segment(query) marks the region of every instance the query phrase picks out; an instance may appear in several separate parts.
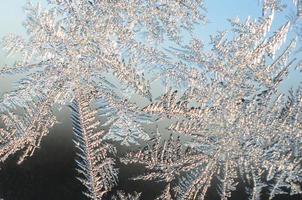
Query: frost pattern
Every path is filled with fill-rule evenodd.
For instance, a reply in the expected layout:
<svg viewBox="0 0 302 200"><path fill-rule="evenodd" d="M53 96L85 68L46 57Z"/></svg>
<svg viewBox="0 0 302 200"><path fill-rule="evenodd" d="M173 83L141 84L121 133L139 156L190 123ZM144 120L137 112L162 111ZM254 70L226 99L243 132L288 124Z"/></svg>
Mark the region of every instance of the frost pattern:
<svg viewBox="0 0 302 200"><path fill-rule="evenodd" d="M84 176L83 178L79 177L78 178L85 186L88 190L88 193L85 192L85 195L92 199L101 199L105 193L117 184L117 170L113 168L114 163L113 159L108 157L109 152L114 153L115 149L111 145L104 143L102 137L103 131L96 132L95 130L99 123L95 118L96 112L91 110L89 106L92 96L88 93L81 90L75 92L75 97L73 101L70 106L72 113L73 131L76 137L75 144L79 151L77 155L80 157L76 160L78 167L77 171L78 171L80 175Z"/></svg>
<svg viewBox="0 0 302 200"><path fill-rule="evenodd" d="M260 200L264 195L272 199L280 194L301 195L302 171L302 85L296 84L284 93L280 89L290 73L301 71L301 26L301 0L286 1L278 0L262 0L262 16L256 20L249 17L245 20L229 19L232 28L210 36L211 42L207 46L192 33L197 24L207 23L205 6L203 0L145 0L118 0L114 1L80 0L48 0L49 5L47 9L38 4L27 3L25 7L27 18L24 23L29 35L27 39L9 34L2 42L9 55L19 54L22 59L12 66L5 66L0 69L0 75L26 74L11 91L3 95L0 103L1 121L4 126L0 128L0 163L5 162L8 157L17 153L19 165L38 148L42 139L57 122L52 108L69 105L73 124L74 142L78 150L76 161L80 180L87 190L82 192L89 198L95 200L108 199L113 190L112 199L141 199L141 193L127 194L114 188L118 183L118 171L115 167L116 149L110 140L128 146L140 148L127 153L119 160L126 165L138 164L145 168L145 173L132 178L133 180L158 181L165 184L165 188L157 199L206 199L210 187L215 187L221 199L228 199L242 182L246 188L246 193L251 200ZM287 17L288 21L276 29L273 25L275 16L284 16L287 5L296 8L293 15ZM154 135L146 127L157 127Z"/></svg>

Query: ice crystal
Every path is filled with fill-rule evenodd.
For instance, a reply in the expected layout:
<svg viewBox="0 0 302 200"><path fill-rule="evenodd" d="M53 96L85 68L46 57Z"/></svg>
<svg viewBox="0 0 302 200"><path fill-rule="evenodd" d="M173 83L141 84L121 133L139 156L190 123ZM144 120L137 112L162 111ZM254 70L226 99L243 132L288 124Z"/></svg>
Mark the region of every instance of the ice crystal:
<svg viewBox="0 0 302 200"><path fill-rule="evenodd" d="M17 154L19 165L38 148L42 139L57 121L52 108L69 105L73 125L74 143L77 148L77 164L78 178L87 189L83 192L90 200L108 199L112 192L111 199L141 199L141 193L128 194L114 189L118 182L118 171L115 167L116 143L142 149L127 153L119 160L126 165L138 164L145 168L145 173L132 178L132 180L157 181L165 184L165 188L157 199L206 199L210 187L215 187L221 200L230 198L240 183L244 185L249 199L258 200L265 196L272 199L280 194L301 195L302 171L302 88L298 83L285 92L280 89L290 73L301 72L301 19L302 1L262 0L262 17L255 19L229 19L231 29L212 34L210 44L204 44L193 32L197 25L207 22L204 0L103 0L48 0L49 7L27 3L25 7L27 18L24 23L29 38L11 35L4 38L3 45L9 55L18 54L22 59L14 65L1 68L0 75L26 74L25 78L21 79L13 90L4 94L0 103L1 121L4 126L0 128L0 162L4 163L9 156ZM273 27L275 16L284 16L287 6L295 7L295 13L278 28ZM152 126L157 130L155 135L147 129Z"/></svg>

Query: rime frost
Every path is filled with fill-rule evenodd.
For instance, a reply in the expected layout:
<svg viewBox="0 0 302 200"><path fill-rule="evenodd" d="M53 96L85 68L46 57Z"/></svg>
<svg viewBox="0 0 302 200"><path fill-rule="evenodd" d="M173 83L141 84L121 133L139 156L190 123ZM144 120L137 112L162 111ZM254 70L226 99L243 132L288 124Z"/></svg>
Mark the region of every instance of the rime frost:
<svg viewBox="0 0 302 200"><path fill-rule="evenodd" d="M86 188L83 193L91 199L141 199L142 193L127 194L121 190L110 196L118 181L118 170L115 166L116 148L113 144L139 147L138 151L125 153L119 161L128 165L137 164L145 167L145 173L131 179L136 180L159 181L165 184L165 188L157 199L206 199L209 187L215 187L221 199L229 199L239 184L244 184L249 200L259 200L264 195L271 199L280 194L301 195L302 170L302 86L297 84L284 93L279 89L291 70L298 73L301 69L301 31L302 1L262 0L262 16L257 19L229 19L232 28L212 35L210 44L205 44L192 33L195 27L207 22L205 6L203 0L65 0L48 0L49 5L47 9L28 3L25 7L27 18L24 24L29 36L25 39L19 36L10 35L4 38L3 44L9 55L18 54L23 58L13 66L5 66L0 69L0 76L22 73L27 74L12 91L5 94L0 103L1 121L4 125L0 130L0 162L5 162L8 157L17 152L19 165L38 148L42 139L56 122L52 107L69 105L73 124L74 143L78 150L76 161L79 179ZM285 15L286 6L295 7L295 13L278 28L273 26L275 17ZM149 132L147 127L156 127L156 133ZM160 90L160 96L153 95Z"/></svg>

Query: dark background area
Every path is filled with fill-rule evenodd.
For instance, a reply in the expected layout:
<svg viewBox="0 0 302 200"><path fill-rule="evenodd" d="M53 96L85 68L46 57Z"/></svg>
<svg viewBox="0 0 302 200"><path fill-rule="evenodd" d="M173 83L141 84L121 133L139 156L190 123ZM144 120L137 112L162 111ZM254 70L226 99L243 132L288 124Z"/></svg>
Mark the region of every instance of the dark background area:
<svg viewBox="0 0 302 200"><path fill-rule="evenodd" d="M16 165L16 155L11 157L0 165L0 199L9 200L88 200L86 196L81 192L86 190L77 179L76 164L74 160L76 151L72 141L73 137L71 123L68 116L69 110L65 108L57 113L58 119L61 123L55 125L47 136L43 138L40 148L35 152L33 156L24 161L21 165ZM160 183L149 183L142 181L132 181L128 179L144 172L142 166L135 165L125 166L117 161L117 166L119 169L119 185L110 192L104 199L111 199L111 195L118 190L123 190L128 193L133 193L133 191L142 192L142 200L153 200L160 195L164 188L164 184ZM243 184L239 184L236 191L232 193L232 200L247 200L248 198ZM214 186L212 186L207 193L207 200L216 200L220 199ZM302 196L280 195L273 200L301 200ZM265 193L263 199L267 199ZM121 151L119 155L124 154Z"/></svg>
<svg viewBox="0 0 302 200"><path fill-rule="evenodd" d="M40 148L36 150L33 156L26 159L22 164L18 165L16 163L18 155L14 155L8 158L4 163L0 165L0 200L23 200L89 200L82 192L86 190L84 186L76 178L78 175L76 171L76 149L73 143L72 125L69 116L69 110L65 108L56 114L60 123L55 125L47 136L42 139ZM160 193L164 186L158 183L148 183L141 181L131 181L130 178L144 171L141 166L126 166L117 161L116 166L119 170L119 185L111 191L105 199L111 199L111 195L120 190L130 193L134 191L143 192L142 198L148 200L155 199Z"/></svg>

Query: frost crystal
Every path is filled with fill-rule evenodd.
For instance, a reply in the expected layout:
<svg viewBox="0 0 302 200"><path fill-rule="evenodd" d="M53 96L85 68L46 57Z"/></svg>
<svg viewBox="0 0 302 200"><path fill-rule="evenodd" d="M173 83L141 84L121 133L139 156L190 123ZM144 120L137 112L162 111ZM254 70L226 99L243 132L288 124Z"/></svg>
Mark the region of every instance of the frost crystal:
<svg viewBox="0 0 302 200"><path fill-rule="evenodd" d="M11 91L4 94L0 104L1 119L0 138L0 162L4 163L9 156L17 154L19 165L38 148L42 139L57 122L53 111L54 107L69 106L73 125L74 143L77 149L77 164L78 178L87 189L82 192L92 200L109 199L138 200L145 194L132 191L132 195L116 189L118 182L118 171L115 167L117 153L124 153L118 162L129 165L136 164L145 167L145 173L132 178L136 180L162 182L166 186L157 199L206 199L210 188L215 188L221 200L230 198L242 183L250 200L259 200L265 197L272 199L281 194L301 195L302 169L302 86L292 84L287 91L281 90L290 73L300 73L302 65L301 56L302 0L262 0L262 16L257 19L229 19L231 29L212 34L210 44L205 44L193 33L196 26L207 22L205 6L203 0L48 0L49 5L47 9L38 4L27 3L25 7L27 18L24 23L29 38L11 35L4 38L3 45L9 55L18 54L22 59L14 65L0 68L0 75L26 74ZM284 16L288 5L295 8L295 15L287 17L288 21L277 28L273 26L275 17ZM127 145L130 152L117 152L119 145ZM152 134L154 127L158 127L156 134Z"/></svg>

